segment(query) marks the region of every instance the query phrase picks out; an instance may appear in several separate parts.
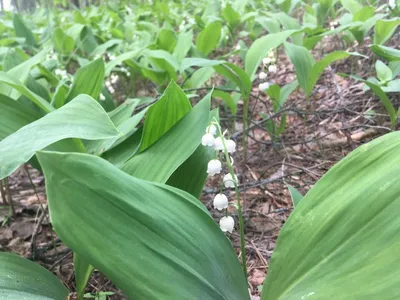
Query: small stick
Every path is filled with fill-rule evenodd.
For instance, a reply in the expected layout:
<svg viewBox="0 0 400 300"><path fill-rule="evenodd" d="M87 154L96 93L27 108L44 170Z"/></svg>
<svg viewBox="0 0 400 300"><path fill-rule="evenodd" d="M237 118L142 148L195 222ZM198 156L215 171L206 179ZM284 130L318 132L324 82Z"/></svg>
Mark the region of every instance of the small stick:
<svg viewBox="0 0 400 300"><path fill-rule="evenodd" d="M2 201L3 204L7 204L7 200L4 189L3 188L3 180L0 180L0 190Z"/></svg>
<svg viewBox="0 0 400 300"><path fill-rule="evenodd" d="M8 198L8 202L10 206L11 212L13 217L15 218L16 216L15 208L13 203L12 198L11 191L9 185L8 177L7 176L4 180L5 188Z"/></svg>

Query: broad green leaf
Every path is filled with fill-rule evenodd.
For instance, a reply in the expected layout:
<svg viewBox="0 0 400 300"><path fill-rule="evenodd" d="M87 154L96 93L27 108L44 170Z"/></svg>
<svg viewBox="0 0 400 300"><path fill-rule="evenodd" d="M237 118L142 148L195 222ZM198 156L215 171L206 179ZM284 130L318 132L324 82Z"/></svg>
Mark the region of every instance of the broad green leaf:
<svg viewBox="0 0 400 300"><path fill-rule="evenodd" d="M190 58L184 58L181 63L180 70L180 72L182 72L189 68L194 66L201 67L210 67L226 63L226 61L222 60L213 60L201 58L197 58L194 57Z"/></svg>
<svg viewBox="0 0 400 300"><path fill-rule="evenodd" d="M297 206L302 198L303 198L303 195L296 189L292 186L288 184L286 184L286 185L288 189L293 203L293 207L297 207Z"/></svg>
<svg viewBox="0 0 400 300"><path fill-rule="evenodd" d="M80 33L80 44L79 44L83 51L84 51L89 54L93 52L98 46L98 44L94 35L91 28L87 26L84 26L84 27Z"/></svg>
<svg viewBox="0 0 400 300"><path fill-rule="evenodd" d="M328 171L304 197L290 216L281 231L268 270L268 274L263 288L262 299L377 299L398 299L400 295L398 280L400 261L398 257L400 241L400 222L398 216L400 208L400 191L399 178L400 170L398 150L400 146L400 132L395 132L386 135L358 148Z"/></svg>
<svg viewBox="0 0 400 300"><path fill-rule="evenodd" d="M349 57L350 53L343 51L336 51L330 53L320 60L313 65L311 70L309 79L307 85L306 92L307 98L311 94L312 90L314 87L320 76L324 70L324 69L337 60L343 59Z"/></svg>
<svg viewBox="0 0 400 300"><path fill-rule="evenodd" d="M140 53L144 50L142 49L139 49L127 52L126 52L118 56L114 59L110 61L106 64L105 71L105 76L109 76L109 75L114 67L122 63L127 60L129 60L133 58L135 58L140 55Z"/></svg>
<svg viewBox="0 0 400 300"><path fill-rule="evenodd" d="M395 49L393 48L380 45L372 45L371 48L372 51L377 55L389 61L400 61L400 50Z"/></svg>
<svg viewBox="0 0 400 300"><path fill-rule="evenodd" d="M279 103L280 107L283 107L291 93L297 88L299 84L297 80L294 81L282 87L280 91Z"/></svg>
<svg viewBox="0 0 400 300"><path fill-rule="evenodd" d="M191 48L192 46L193 35L193 31L191 30L187 32L183 32L178 35L177 43L175 48L173 52L173 56L175 57L178 62L181 62L187 54Z"/></svg>
<svg viewBox="0 0 400 300"><path fill-rule="evenodd" d="M288 30L282 32L270 34L256 40L251 46L248 51L246 55L245 64L245 70L248 75L253 82L254 76L256 72L264 57L275 48L282 44L289 36L296 32L295 30Z"/></svg>
<svg viewBox="0 0 400 300"><path fill-rule="evenodd" d="M177 43L177 39L174 32L172 30L166 29L162 29L158 34L157 38L156 43L160 49L164 50L170 53L172 53Z"/></svg>
<svg viewBox="0 0 400 300"><path fill-rule="evenodd" d="M62 283L57 278L57 277L47 270L39 265L33 262L23 258L15 254L2 252L0 255L0 299L19 300L25 299L34 300L64 300L68 295L68 291Z"/></svg>
<svg viewBox="0 0 400 300"><path fill-rule="evenodd" d="M68 138L78 138L90 140L112 138L118 136L119 132L114 126L106 113L96 101L87 95L80 95L70 102L61 108L46 115L40 119L25 126L7 137L0 142L0 179L4 178L16 170L19 166L27 161L38 151L58 141Z"/></svg>
<svg viewBox="0 0 400 300"><path fill-rule="evenodd" d="M28 98L40 108L47 113L55 109L44 99L31 91L23 84L20 81L6 73L0 71L0 82L8 85L12 87L23 95L27 97Z"/></svg>
<svg viewBox="0 0 400 300"><path fill-rule="evenodd" d="M174 125L187 113L191 110L191 105L186 95L175 82L171 81L170 83L159 100L149 108L146 116L141 144L140 147L140 152L144 151L158 140Z"/></svg>
<svg viewBox="0 0 400 300"><path fill-rule="evenodd" d="M228 106L234 116L237 112L237 103L229 93L221 91L222 90L214 90L213 95L213 97L222 99L227 106Z"/></svg>
<svg viewBox="0 0 400 300"><path fill-rule="evenodd" d="M40 118L41 114L37 111L14 100L4 95L0 94L0 140L13 133L22 127Z"/></svg>
<svg viewBox="0 0 400 300"><path fill-rule="evenodd" d="M72 86L66 99L66 103L70 101L76 97L81 94L86 94L96 99L99 97L103 83L105 72L105 67L102 58L95 60L83 67L78 70L75 75Z"/></svg>
<svg viewBox="0 0 400 300"><path fill-rule="evenodd" d="M230 80L236 84L239 88L241 92L243 97L247 100L251 91L251 82L250 78L246 72L238 66L232 63L226 63L222 65L218 65L214 66L214 69L221 75L222 75Z"/></svg>
<svg viewBox="0 0 400 300"><path fill-rule="evenodd" d="M383 20L379 20L376 22L375 29L375 34L373 40L374 44L379 44L381 45L385 43L393 34L395 30L400 23L400 18L395 18L397 19Z"/></svg>
<svg viewBox="0 0 400 300"><path fill-rule="evenodd" d="M144 151L136 155L128 161L127 161L122 170L133 176L147 180L165 183L172 174L196 149L200 145L201 139L204 134L205 130L209 123L209 114L211 93L204 98L188 113L168 131L155 143Z"/></svg>
<svg viewBox="0 0 400 300"><path fill-rule="evenodd" d="M127 100L112 111L108 113L109 116L112 121L116 127L120 126L121 124L132 116L133 112L139 103L141 101L138 99L129 99Z"/></svg>
<svg viewBox="0 0 400 300"><path fill-rule="evenodd" d="M36 40L31 30L30 30L22 19L21 15L15 14L14 13L13 19L13 23L15 31L16 36L19 37L25 38L25 42L30 46L34 46L36 44Z"/></svg>
<svg viewBox="0 0 400 300"><path fill-rule="evenodd" d="M231 28L232 29L234 29L240 22L241 17L239 13L234 10L231 5L227 4L229 5L224 6L226 7L222 10L221 14L222 16Z"/></svg>
<svg viewBox="0 0 400 300"><path fill-rule="evenodd" d="M221 30L222 26L220 22L216 21L209 24L199 33L196 39L196 48L205 55L207 56L210 52L216 48L220 38L221 34Z"/></svg>
<svg viewBox="0 0 400 300"><path fill-rule="evenodd" d="M118 39L112 39L96 47L90 55L92 57L100 56L107 52L107 50L116 46L117 45L122 43L122 40Z"/></svg>
<svg viewBox="0 0 400 300"><path fill-rule="evenodd" d="M189 193L196 198L199 198L203 189L205 182L207 178L207 166L208 162L214 158L214 149L211 147L206 147L202 145L199 145L192 155L180 166L176 169L174 173L170 176L166 184L172 186ZM210 121L217 119L218 121L218 108L210 113Z"/></svg>
<svg viewBox="0 0 400 300"><path fill-rule="evenodd" d="M287 54L293 64L295 68L297 79L300 85L306 93L308 98L308 89L310 82L311 75L314 64L315 66L315 61L309 52L305 47L299 46L289 43L285 43L284 45ZM318 80L319 73L317 78Z"/></svg>
<svg viewBox="0 0 400 300"><path fill-rule="evenodd" d="M74 266L75 278L76 284L76 288L77 296L78 300L82 300L87 283L94 269L94 267L87 263L83 258L76 254L75 253L73 258Z"/></svg>
<svg viewBox="0 0 400 300"><path fill-rule="evenodd" d="M57 27L54 31L53 36L53 43L54 47L57 51L58 52L62 54L69 55L73 52L75 46L75 42L73 38L64 33L62 29Z"/></svg>
<svg viewBox="0 0 400 300"><path fill-rule="evenodd" d="M350 77L366 84L378 97L382 103L384 105L387 112L391 121L393 128L397 123L397 117L396 112L393 105L390 100L386 94L379 85L367 80L365 80L357 76L352 75L340 74L341 76Z"/></svg>
<svg viewBox="0 0 400 300"><path fill-rule="evenodd" d="M358 1L354 0L340 0L341 5L347 10L353 14L355 14L360 10L362 9L362 6Z"/></svg>
<svg viewBox="0 0 400 300"><path fill-rule="evenodd" d="M169 186L153 183L130 176L101 158L85 154L48 152L41 152L37 154L45 174L47 192L52 223L55 230L65 244L89 263L102 272L118 286L129 299L163 299L167 300L186 299L212 299L243 300L250 299L246 282L235 252L230 243L203 205L195 198L189 194Z"/></svg>
<svg viewBox="0 0 400 300"><path fill-rule="evenodd" d="M375 66L378 79L382 82L386 82L391 80L393 75L391 69L382 62L383 61L377 60Z"/></svg>
<svg viewBox="0 0 400 300"><path fill-rule="evenodd" d="M198 69L193 73L191 74L190 79L186 81L185 86L185 87L192 88L198 88L204 85L215 73L215 71L213 67L203 67Z"/></svg>

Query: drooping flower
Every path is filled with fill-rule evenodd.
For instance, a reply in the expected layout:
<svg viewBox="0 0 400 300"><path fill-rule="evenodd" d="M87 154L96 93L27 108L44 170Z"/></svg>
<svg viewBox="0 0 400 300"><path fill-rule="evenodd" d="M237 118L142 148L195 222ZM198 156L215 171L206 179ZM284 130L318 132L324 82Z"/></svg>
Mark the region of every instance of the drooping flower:
<svg viewBox="0 0 400 300"><path fill-rule="evenodd" d="M221 137L217 137L215 140L214 145L214 149L217 150L224 150L222 139Z"/></svg>
<svg viewBox="0 0 400 300"><path fill-rule="evenodd" d="M222 169L222 165L220 161L216 159L209 161L207 169L207 173L211 176L215 175L220 173Z"/></svg>
<svg viewBox="0 0 400 300"><path fill-rule="evenodd" d="M225 143L228 153L234 153L236 150L236 143L232 140L226 140Z"/></svg>
<svg viewBox="0 0 400 300"><path fill-rule="evenodd" d="M260 91L264 91L268 89L269 87L269 83L267 82L266 82L259 84L259 85L258 87Z"/></svg>
<svg viewBox="0 0 400 300"><path fill-rule="evenodd" d="M223 232L227 232L232 233L232 232L234 228L234 219L230 216L224 216L226 217L222 217L219 222L220 227Z"/></svg>
<svg viewBox="0 0 400 300"><path fill-rule="evenodd" d="M228 199L225 195L220 193L221 194L217 194L214 198L213 203L214 208L220 210L220 211L228 207Z"/></svg>
<svg viewBox="0 0 400 300"><path fill-rule="evenodd" d="M259 77L259 79L263 80L267 78L268 76L268 74L264 72L260 72Z"/></svg>
<svg viewBox="0 0 400 300"><path fill-rule="evenodd" d="M390 9L394 10L396 7L396 1L394 0L389 0L388 3L388 7L389 5Z"/></svg>
<svg viewBox="0 0 400 300"><path fill-rule="evenodd" d="M214 125L213 124L209 125L206 129L206 133L211 133L209 134L215 135L217 132L217 127Z"/></svg>
<svg viewBox="0 0 400 300"><path fill-rule="evenodd" d="M237 185L238 183L238 179L236 175L234 175L234 180L232 177L230 173L226 174L223 178L223 182L225 187L228 188L234 188L235 186L234 181L235 181Z"/></svg>
<svg viewBox="0 0 400 300"><path fill-rule="evenodd" d="M267 57L266 56L263 60L263 64L266 65L270 64L271 62L271 58Z"/></svg>
<svg viewBox="0 0 400 300"><path fill-rule="evenodd" d="M277 69L276 65L271 65L268 67L268 71L271 73L276 73L277 71Z"/></svg>
<svg viewBox="0 0 400 300"><path fill-rule="evenodd" d="M207 133L203 135L202 140L202 145L204 146L208 146L213 147L214 145L215 140L214 136L210 133Z"/></svg>

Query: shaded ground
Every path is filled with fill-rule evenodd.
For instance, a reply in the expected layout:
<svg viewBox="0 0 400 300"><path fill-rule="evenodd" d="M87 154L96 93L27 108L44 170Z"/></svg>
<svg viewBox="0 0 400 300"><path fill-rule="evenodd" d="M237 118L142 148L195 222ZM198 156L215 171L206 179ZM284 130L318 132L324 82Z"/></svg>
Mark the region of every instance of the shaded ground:
<svg viewBox="0 0 400 300"><path fill-rule="evenodd" d="M240 146L234 157L236 170L239 175L246 225L246 244L248 267L248 283L253 295L257 296L268 269L268 263L273 252L280 229L292 211L292 203L286 185L291 184L304 195L330 167L359 145L390 131L390 123L383 107L377 98L369 92L364 92L362 84L337 76L339 72L349 73L352 68L354 73L366 77L374 72L373 61L365 59L348 60L334 64L326 70L316 86L308 105L302 92L293 92L282 111L276 114L272 113L272 106L266 95L258 91L258 82L255 82L250 105L251 118L250 129L243 134L240 111L235 125L236 131L233 136L239 140L245 133L248 137L247 162L243 161L242 150ZM36 261L57 274L70 290L75 290L72 260L72 253L57 238L50 226L47 214L41 214L41 206L46 210L46 201L43 176L35 169L21 167L10 179L10 188L15 210L15 218L8 218L10 208L0 205L0 221L3 225L0 229L0 250L15 252ZM280 55L277 74L267 79L281 85L293 81L295 77L292 65L285 56ZM95 272L86 291L112 291L117 293L109 299L124 299L123 295L115 288L111 282L99 273ZM212 208L212 200L218 189L220 179L216 176L208 180L201 199L217 220L222 216ZM278 122L285 112L287 116L287 129L282 135L272 138L266 129L265 122L269 118ZM234 119L228 110L221 108L221 122L223 127L232 128ZM322 48L329 52L339 47L334 37L329 40L325 40ZM240 251L238 230L229 236L240 257ZM225 191L231 200L235 198L233 191ZM360 47L359 52L368 54L367 48ZM391 97L397 108L400 100ZM316 59L322 54L315 52ZM28 176L27 171L31 175L32 183Z"/></svg>

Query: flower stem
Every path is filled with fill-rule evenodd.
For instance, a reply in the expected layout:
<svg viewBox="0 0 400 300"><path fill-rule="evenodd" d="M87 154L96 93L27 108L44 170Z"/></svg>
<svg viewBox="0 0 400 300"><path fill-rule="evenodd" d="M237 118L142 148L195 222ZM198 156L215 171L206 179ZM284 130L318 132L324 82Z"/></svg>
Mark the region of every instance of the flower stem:
<svg viewBox="0 0 400 300"><path fill-rule="evenodd" d="M238 207L239 225L240 235L241 255L242 259L242 267L246 281L247 279L246 253L244 235L244 223L243 219L241 202L240 195L237 182L235 178L236 178L234 173L233 168L228 151L227 150L225 140L222 133L220 126L218 125L219 134L221 138L224 149L224 153L228 166L231 177L234 184L236 196Z"/></svg>

